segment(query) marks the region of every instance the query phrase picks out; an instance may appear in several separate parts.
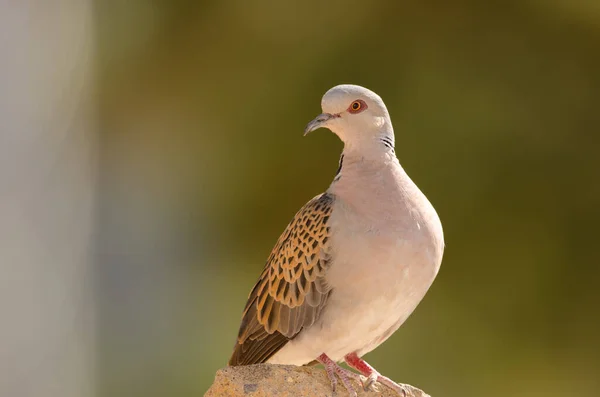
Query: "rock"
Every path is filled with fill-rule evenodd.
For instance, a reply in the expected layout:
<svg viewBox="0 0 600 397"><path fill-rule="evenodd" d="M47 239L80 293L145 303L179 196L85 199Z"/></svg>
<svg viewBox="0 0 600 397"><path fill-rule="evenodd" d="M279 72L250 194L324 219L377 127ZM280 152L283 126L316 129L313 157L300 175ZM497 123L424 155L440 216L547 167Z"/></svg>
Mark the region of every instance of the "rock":
<svg viewBox="0 0 600 397"><path fill-rule="evenodd" d="M269 397L273 396L282 397L323 397L332 395L331 385L324 370L318 367L304 366L300 367L287 365L258 364L249 366L227 367L217 371L215 380L210 389L206 392L205 397ZM398 397L397 393L382 385L378 385L379 392L365 392L358 383L353 382L359 396L388 397ZM406 397L430 397L419 389L408 386L409 390ZM336 397L345 397L349 395L342 384L338 383Z"/></svg>

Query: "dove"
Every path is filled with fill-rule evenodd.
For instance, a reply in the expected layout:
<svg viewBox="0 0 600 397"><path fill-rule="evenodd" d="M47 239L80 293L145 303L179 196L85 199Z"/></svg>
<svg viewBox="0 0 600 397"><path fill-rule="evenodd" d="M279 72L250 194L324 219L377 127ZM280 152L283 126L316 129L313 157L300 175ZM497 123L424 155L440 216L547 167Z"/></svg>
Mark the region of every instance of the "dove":
<svg viewBox="0 0 600 397"><path fill-rule="evenodd" d="M337 173L328 189L315 197L299 210L277 241L256 284L250 293L244 310L235 347L229 362L231 366L264 363L302 365L321 363L325 368L334 392L339 379L352 397L358 395L349 379L359 379L365 390L377 390L377 384L385 385L400 393L406 393L406 385L398 383L380 374L362 358L389 338L406 320L426 294L439 271L444 249L444 240L441 222L433 206L401 166L395 152L395 136L388 110L380 96L361 86L344 84L333 87L325 93L321 101L322 113L307 125L304 134L325 127L338 136L344 144ZM357 372L340 367L342 361Z"/></svg>

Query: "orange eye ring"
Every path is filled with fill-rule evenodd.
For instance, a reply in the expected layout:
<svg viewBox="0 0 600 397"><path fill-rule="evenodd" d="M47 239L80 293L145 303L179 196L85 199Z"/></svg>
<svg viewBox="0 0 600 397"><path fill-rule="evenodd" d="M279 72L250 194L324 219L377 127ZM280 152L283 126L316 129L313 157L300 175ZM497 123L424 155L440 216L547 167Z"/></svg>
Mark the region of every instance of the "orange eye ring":
<svg viewBox="0 0 600 397"><path fill-rule="evenodd" d="M348 109L348 112L355 114L365 110L367 106L365 102L361 100L354 100L350 105Z"/></svg>

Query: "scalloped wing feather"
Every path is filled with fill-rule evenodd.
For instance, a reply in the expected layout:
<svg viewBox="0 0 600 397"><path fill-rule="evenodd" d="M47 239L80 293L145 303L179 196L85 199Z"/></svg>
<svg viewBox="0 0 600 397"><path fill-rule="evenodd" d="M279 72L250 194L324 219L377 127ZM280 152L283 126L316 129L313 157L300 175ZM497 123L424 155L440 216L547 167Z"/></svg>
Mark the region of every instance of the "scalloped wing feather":
<svg viewBox="0 0 600 397"><path fill-rule="evenodd" d="M323 193L310 201L298 212L280 237L270 255L260 278L251 292L243 314L237 341L229 365L245 365L265 362L303 329L311 326L318 318L327 301L331 289L326 281L325 276L329 261L329 251L330 229L328 222L332 211L333 197L327 193Z"/></svg>

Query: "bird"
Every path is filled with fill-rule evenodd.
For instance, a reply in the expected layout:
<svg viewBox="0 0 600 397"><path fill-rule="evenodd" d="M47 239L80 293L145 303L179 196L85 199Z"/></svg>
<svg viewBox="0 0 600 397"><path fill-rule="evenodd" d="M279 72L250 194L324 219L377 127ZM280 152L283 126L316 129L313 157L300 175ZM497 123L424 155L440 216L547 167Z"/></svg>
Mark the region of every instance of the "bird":
<svg viewBox="0 0 600 397"><path fill-rule="evenodd" d="M380 96L368 89L358 85L342 84L329 89L323 96L321 103L322 112L305 126L304 135L320 128L326 128L338 136L344 145L336 175L327 190L313 198L298 211L277 241L256 284L251 291L244 309L238 335L229 365L233 366L263 363L301 365L323 364L335 394L339 379L352 397L358 395L350 380L358 380L365 390L378 390L378 384L383 384L402 394L406 395L406 386L382 375L364 360L363 356L387 340L406 320L428 291L440 269L444 248L442 224L433 206L401 166L395 151L395 135L388 110ZM357 372L339 366L342 361Z"/></svg>

